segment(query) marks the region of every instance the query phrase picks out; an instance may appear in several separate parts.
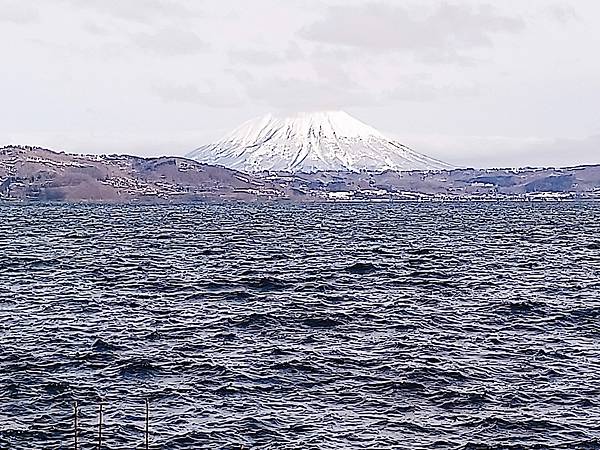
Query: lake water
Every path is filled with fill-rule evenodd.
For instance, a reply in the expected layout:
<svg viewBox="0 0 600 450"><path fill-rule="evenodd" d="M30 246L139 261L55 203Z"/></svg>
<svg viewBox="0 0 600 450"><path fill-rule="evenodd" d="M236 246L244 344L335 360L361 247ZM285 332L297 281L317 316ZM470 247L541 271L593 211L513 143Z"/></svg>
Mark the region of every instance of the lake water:
<svg viewBox="0 0 600 450"><path fill-rule="evenodd" d="M73 449L73 400L81 403L81 448L93 450L99 400L105 407L105 449L142 448L145 398L150 400L151 449L302 449L600 449L600 204L541 204L243 205L155 206L0 206L0 449Z"/></svg>

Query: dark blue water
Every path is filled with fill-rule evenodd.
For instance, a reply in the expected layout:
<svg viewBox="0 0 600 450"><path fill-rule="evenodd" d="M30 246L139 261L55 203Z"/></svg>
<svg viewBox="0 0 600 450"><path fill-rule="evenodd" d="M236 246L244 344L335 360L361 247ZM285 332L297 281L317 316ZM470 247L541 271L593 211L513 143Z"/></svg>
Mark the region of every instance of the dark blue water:
<svg viewBox="0 0 600 450"><path fill-rule="evenodd" d="M406 204L398 205L245 205L154 207L80 206L0 206L0 449L72 449L72 401L81 402L82 448L93 449L97 402L104 403L106 449L138 448L143 441L144 399L149 398L153 449L330 449L600 449L600 206L589 204Z"/></svg>

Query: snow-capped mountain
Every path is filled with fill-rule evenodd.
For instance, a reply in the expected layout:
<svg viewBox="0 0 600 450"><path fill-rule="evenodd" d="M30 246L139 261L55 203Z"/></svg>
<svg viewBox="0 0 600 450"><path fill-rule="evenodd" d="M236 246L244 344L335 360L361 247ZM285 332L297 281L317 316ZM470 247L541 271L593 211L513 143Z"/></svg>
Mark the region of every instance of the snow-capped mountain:
<svg viewBox="0 0 600 450"><path fill-rule="evenodd" d="M387 138L377 130L341 111L328 112L302 113L292 117L279 118L269 115L246 122L219 141L199 148L186 156L205 164L218 165L246 172L273 171L305 172L328 171L350 171L357 172L363 170L373 171L394 170L399 171L448 169L453 166L418 153L395 141Z"/></svg>

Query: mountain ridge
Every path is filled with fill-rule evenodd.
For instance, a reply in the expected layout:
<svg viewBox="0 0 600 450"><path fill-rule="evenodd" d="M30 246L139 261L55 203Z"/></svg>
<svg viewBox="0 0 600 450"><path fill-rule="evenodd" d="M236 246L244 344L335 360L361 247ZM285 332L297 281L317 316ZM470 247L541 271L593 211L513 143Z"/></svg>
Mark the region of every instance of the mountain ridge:
<svg viewBox="0 0 600 450"><path fill-rule="evenodd" d="M0 204L48 202L77 203L112 203L157 204L168 203L281 201L302 202L370 201L501 201L572 200L600 200L600 164L562 168L481 169L472 168L422 172L416 171L350 172L336 171L308 173L268 172L249 174L221 167L207 165L180 157L147 158L124 155L88 155L60 153L38 147L8 146L0 148Z"/></svg>
<svg viewBox="0 0 600 450"><path fill-rule="evenodd" d="M58 152L40 147L11 145L0 147L0 200L19 201L129 203L179 203L232 200L237 201L251 201L261 197L268 198L282 196L284 190L273 186L270 182L229 169L206 165L180 157L163 157L149 158L127 155L89 155Z"/></svg>

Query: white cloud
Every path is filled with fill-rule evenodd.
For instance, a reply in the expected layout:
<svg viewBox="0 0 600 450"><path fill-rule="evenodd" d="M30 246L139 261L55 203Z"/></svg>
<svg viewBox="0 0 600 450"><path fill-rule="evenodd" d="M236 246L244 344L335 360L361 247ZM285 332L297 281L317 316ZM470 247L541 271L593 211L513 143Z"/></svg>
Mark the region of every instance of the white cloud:
<svg viewBox="0 0 600 450"><path fill-rule="evenodd" d="M190 18L200 14L194 5L195 2L175 0L78 0L63 0L72 6L93 12L105 14L111 17L135 22L146 23L151 20L167 18Z"/></svg>
<svg viewBox="0 0 600 450"><path fill-rule="evenodd" d="M600 164L600 135L596 135L578 139L568 138L561 138L482 136L396 136L403 142L423 152L428 153L458 166L469 167L494 167L499 168L528 166L533 167L559 167L574 166L584 164Z"/></svg>
<svg viewBox="0 0 600 450"><path fill-rule="evenodd" d="M238 107L243 104L245 100L233 89L228 89L218 86L214 83L209 82L207 88L201 90L198 86L190 84L182 85L172 85L164 83L155 88L156 93L164 102L187 103L192 103L215 108L231 108Z"/></svg>

